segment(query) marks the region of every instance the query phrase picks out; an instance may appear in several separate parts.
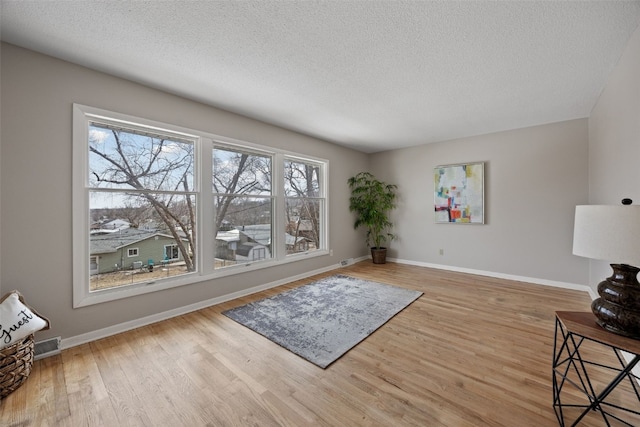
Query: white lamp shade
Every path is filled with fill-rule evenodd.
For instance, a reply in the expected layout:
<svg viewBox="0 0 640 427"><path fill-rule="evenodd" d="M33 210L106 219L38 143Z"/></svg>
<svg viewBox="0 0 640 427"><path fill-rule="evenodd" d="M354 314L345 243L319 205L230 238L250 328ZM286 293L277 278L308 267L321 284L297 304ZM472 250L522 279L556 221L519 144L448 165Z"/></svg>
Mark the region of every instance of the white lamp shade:
<svg viewBox="0 0 640 427"><path fill-rule="evenodd" d="M573 254L589 258L607 261L611 263L640 266L640 205L583 205L576 206L575 217L573 247Z"/></svg>

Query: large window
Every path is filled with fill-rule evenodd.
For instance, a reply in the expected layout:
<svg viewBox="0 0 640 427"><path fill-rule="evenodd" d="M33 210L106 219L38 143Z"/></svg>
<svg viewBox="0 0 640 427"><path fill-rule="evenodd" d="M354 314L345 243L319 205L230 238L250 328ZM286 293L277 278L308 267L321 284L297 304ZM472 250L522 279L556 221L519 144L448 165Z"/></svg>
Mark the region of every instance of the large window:
<svg viewBox="0 0 640 427"><path fill-rule="evenodd" d="M326 161L166 124L159 123L79 105L74 105L74 253L74 306L81 306L191 283L301 259L307 256L328 255L326 212Z"/></svg>
<svg viewBox="0 0 640 427"><path fill-rule="evenodd" d="M323 168L321 163L286 157L284 163L285 216L286 226L285 240L288 254L303 252L314 251L322 248L322 227L324 226L321 214L324 210L324 191L320 174Z"/></svg>
<svg viewBox="0 0 640 427"><path fill-rule="evenodd" d="M212 181L215 215L215 226L214 233L216 244L216 254L214 268L223 268L241 263L272 258L274 248L272 248L274 198L272 190L272 172L273 156L255 151L240 150L224 146L215 146L213 150L213 166Z"/></svg>

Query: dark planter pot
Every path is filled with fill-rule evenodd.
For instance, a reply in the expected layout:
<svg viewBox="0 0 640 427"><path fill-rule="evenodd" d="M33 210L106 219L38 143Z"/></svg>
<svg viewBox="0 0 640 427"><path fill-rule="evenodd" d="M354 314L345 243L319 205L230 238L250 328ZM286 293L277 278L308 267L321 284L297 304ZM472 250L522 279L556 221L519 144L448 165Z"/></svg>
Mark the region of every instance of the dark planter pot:
<svg viewBox="0 0 640 427"><path fill-rule="evenodd" d="M382 248L372 247L371 250L372 259L374 264L385 264L386 260L387 248L381 247Z"/></svg>

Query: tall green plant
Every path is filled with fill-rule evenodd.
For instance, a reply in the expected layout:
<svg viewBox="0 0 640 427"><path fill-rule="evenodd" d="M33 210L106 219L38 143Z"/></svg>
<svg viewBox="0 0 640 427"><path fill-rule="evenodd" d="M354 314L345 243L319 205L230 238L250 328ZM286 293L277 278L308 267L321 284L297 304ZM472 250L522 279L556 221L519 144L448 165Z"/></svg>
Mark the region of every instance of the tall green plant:
<svg viewBox="0 0 640 427"><path fill-rule="evenodd" d="M389 218L390 211L395 208L397 186L392 184L388 184L375 178L375 176L368 172L361 172L347 180L351 191L350 203L349 207L350 211L356 213L356 219L354 225L355 230L361 226L365 227L367 231L366 238L366 243L369 247L372 242L374 248L381 248L384 242L393 240L396 236L390 232L393 226Z"/></svg>

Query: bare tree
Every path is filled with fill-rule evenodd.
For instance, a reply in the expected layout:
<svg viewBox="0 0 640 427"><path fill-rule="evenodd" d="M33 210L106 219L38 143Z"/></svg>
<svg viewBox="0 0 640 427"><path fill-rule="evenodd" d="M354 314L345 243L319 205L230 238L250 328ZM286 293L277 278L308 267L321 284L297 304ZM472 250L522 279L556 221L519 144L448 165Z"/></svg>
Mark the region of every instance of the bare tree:
<svg viewBox="0 0 640 427"><path fill-rule="evenodd" d="M262 196L271 195L271 161L269 157L235 151L228 149L216 148L214 158L213 188L216 199L216 217L215 228L216 232L221 229L225 221L235 222L243 219L242 212L258 209L258 205L247 199L251 196ZM270 199L266 198L262 205L270 203ZM233 216L231 211L233 206Z"/></svg>
<svg viewBox="0 0 640 427"><path fill-rule="evenodd" d="M146 219L146 209L135 206L131 203L127 203L124 207L118 210L119 212L118 216L125 220L129 223L131 227L136 228L140 228L141 223Z"/></svg>
<svg viewBox="0 0 640 427"><path fill-rule="evenodd" d="M304 221L308 221L311 225L311 229L309 233L304 233L305 237L311 239L317 249L320 245L320 238L319 209L317 197L319 196L319 167L308 163L288 161L285 164L285 191L288 198L287 203L287 215L289 232L293 235L296 242L302 234L300 229Z"/></svg>

